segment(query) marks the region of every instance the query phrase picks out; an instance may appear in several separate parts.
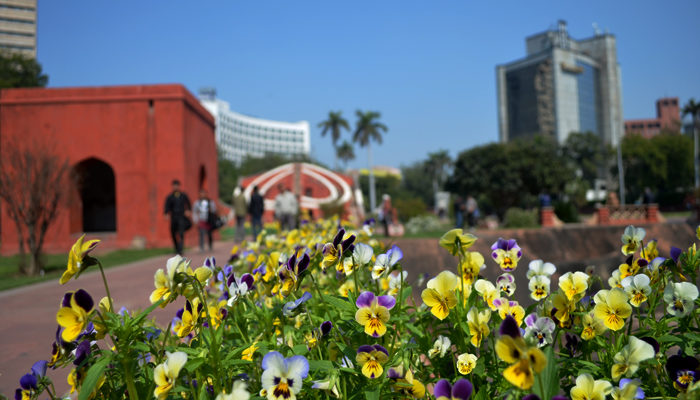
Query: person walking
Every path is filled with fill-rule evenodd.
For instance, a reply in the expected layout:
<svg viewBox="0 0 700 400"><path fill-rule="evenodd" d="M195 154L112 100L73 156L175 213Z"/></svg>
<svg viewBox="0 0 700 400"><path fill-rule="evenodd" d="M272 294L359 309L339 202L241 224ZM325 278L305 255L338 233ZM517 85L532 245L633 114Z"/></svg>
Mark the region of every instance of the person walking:
<svg viewBox="0 0 700 400"><path fill-rule="evenodd" d="M281 227L281 229L288 230L293 230L296 226L296 218L298 210L298 202L295 195L287 188L285 187L281 195L278 196L279 202L279 212L279 216Z"/></svg>
<svg viewBox="0 0 700 400"><path fill-rule="evenodd" d="M453 210L456 222L455 223L456 228L464 228L464 212L466 208L463 198L461 196L457 195L453 203Z"/></svg>
<svg viewBox="0 0 700 400"><path fill-rule="evenodd" d="M260 195L258 186L254 186L250 201L248 208L248 212L251 216L251 222L253 233L253 240L256 240L258 235L262 228L262 217L264 210L264 201L262 196Z"/></svg>
<svg viewBox="0 0 700 400"><path fill-rule="evenodd" d="M181 191L179 179L172 180L172 191L165 200L164 213L170 221L170 229L175 251L177 255L182 255L184 247L184 232L192 225L189 219L191 212L191 204L187 194Z"/></svg>
<svg viewBox="0 0 700 400"><path fill-rule="evenodd" d="M248 205L245 197L244 190L243 186L239 186L234 189L233 196L233 202L232 200L236 222L236 227L235 238L236 242L242 242L245 238L245 222L246 216L248 209Z"/></svg>
<svg viewBox="0 0 700 400"><path fill-rule="evenodd" d="M209 249L211 252L213 249L213 240L212 233L214 227L210 226L209 221L209 213L216 213L216 203L209 198L208 195L207 190L201 188L198 199L193 206L193 219L199 230L199 242L200 252L204 253L205 247L205 237L206 235Z"/></svg>
<svg viewBox="0 0 700 400"><path fill-rule="evenodd" d="M466 202L467 222L469 229L472 230L476 227L476 220L478 216L478 206L477 202L473 196L468 195Z"/></svg>
<svg viewBox="0 0 700 400"><path fill-rule="evenodd" d="M391 228L393 228L393 224L397 222L396 210L392 207L391 198L388 194L384 194L381 208L382 214L381 212L382 218L381 218L384 228L385 236L390 237L391 235Z"/></svg>

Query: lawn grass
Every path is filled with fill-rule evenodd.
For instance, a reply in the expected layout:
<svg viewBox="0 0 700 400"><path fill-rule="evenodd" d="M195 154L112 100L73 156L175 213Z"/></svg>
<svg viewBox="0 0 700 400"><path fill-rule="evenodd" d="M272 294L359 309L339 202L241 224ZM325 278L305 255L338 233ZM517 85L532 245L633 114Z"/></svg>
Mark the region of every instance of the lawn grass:
<svg viewBox="0 0 700 400"><path fill-rule="evenodd" d="M43 274L35 276L26 276L21 274L19 270L19 255L0 257L0 291L48 280L58 279L66 268L67 257L67 253L61 254L50 254L44 255L44 265ZM152 249L144 249L140 250L128 249L114 251L100 255L99 258L105 268L108 268L152 257L172 253L172 248L156 248Z"/></svg>

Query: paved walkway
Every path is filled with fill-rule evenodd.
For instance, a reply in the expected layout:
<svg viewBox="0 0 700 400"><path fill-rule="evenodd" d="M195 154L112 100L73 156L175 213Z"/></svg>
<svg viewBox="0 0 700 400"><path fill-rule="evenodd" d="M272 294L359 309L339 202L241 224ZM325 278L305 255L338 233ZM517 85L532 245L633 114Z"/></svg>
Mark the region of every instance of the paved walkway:
<svg viewBox="0 0 700 400"><path fill-rule="evenodd" d="M57 326L56 317L60 302L65 292L82 288L89 292L96 302L106 294L98 269L94 269L63 285L54 280L16 289L0 292L0 394L13 398L15 389L19 386L19 378L30 371L32 364L39 360L50 360L51 348ZM149 296L154 288L153 276L156 270L165 267L168 256L159 256L112 268L105 271L111 293L114 299L114 307L118 310L123 306L130 310L144 309L150 305ZM191 249L184 256L192 260L192 267L201 266L206 256L214 255L220 265L227 260L234 242L222 241L214 243L214 252L199 254L198 249ZM53 380L60 395L70 389L65 379L70 369L65 368L57 371L50 370L48 374ZM164 309L156 309L152 314L160 324L167 326L180 304L172 304Z"/></svg>

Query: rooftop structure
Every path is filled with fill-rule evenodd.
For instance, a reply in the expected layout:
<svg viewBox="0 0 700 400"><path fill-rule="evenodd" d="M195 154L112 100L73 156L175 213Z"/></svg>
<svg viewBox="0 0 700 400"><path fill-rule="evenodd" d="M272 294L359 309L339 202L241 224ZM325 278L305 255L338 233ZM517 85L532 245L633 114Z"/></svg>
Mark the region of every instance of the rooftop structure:
<svg viewBox="0 0 700 400"><path fill-rule="evenodd" d="M656 118L641 119L625 120L625 134L639 134L647 138L657 135L664 130L679 131L681 127L681 123L679 99L676 97L662 98L656 101Z"/></svg>

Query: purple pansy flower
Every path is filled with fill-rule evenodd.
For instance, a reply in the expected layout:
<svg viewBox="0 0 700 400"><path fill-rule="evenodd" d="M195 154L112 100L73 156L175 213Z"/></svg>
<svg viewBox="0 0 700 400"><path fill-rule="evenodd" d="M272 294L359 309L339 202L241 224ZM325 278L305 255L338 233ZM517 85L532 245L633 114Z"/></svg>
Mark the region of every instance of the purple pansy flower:
<svg viewBox="0 0 700 400"><path fill-rule="evenodd" d="M434 388L434 395L437 400L467 400L471 396L473 389L471 382L468 379L460 378L453 386L445 379L438 381Z"/></svg>

